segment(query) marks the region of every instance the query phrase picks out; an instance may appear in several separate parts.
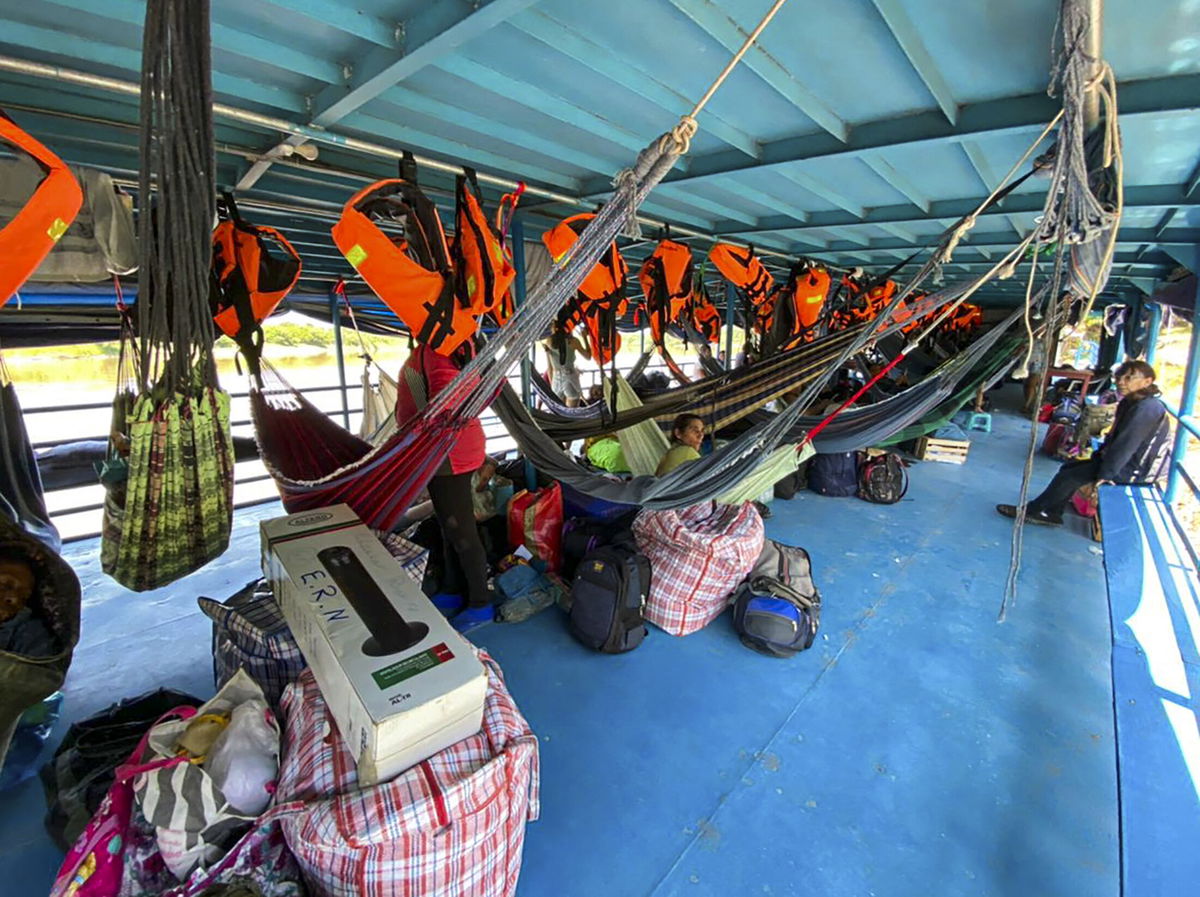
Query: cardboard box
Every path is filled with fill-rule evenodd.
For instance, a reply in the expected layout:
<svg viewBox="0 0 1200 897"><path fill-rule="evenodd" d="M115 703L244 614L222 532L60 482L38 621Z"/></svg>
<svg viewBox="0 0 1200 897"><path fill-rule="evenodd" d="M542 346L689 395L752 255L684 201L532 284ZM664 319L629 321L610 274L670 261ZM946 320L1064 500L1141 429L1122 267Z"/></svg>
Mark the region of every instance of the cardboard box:
<svg viewBox="0 0 1200 897"><path fill-rule="evenodd" d="M339 505L264 521L260 524L263 569L344 739L356 757L359 781L366 786L385 781L481 728L487 676L468 643L453 628L348 506Z"/></svg>

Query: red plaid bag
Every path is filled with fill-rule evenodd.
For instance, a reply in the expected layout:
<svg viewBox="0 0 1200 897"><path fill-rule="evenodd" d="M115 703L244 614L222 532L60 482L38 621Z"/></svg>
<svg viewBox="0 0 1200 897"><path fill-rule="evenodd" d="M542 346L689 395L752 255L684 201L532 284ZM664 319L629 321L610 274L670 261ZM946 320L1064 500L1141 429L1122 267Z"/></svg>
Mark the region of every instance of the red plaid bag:
<svg viewBox="0 0 1200 897"><path fill-rule="evenodd" d="M311 894L335 897L497 897L514 894L519 875L526 822L537 818L539 811L538 742L505 686L501 670L485 652L478 652L489 679L482 731L442 751L385 784L359 789L353 757L342 740L309 670L284 693L285 747L278 796L279 801L304 801L305 810L281 820L287 842L299 863Z"/></svg>
<svg viewBox="0 0 1200 897"><path fill-rule="evenodd" d="M703 628L723 612L733 591L750 572L764 545L764 528L761 517L751 503L728 505L707 502L679 510L662 511L644 510L634 521L633 530L639 551L651 561L651 587L644 611L645 618L672 635L683 636Z"/></svg>

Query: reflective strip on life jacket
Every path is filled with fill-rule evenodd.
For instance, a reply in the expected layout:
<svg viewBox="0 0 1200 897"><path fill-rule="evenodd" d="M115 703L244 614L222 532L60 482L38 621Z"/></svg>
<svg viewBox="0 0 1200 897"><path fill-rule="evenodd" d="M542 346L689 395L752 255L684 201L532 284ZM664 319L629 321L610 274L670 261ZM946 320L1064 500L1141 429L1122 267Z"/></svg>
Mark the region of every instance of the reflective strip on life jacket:
<svg viewBox="0 0 1200 897"><path fill-rule="evenodd" d="M646 259L639 272L639 280L645 297L652 338L656 346L662 347L667 327L676 321L691 298L694 266L690 246L664 238Z"/></svg>
<svg viewBox="0 0 1200 897"><path fill-rule="evenodd" d="M474 315L493 314L502 326L513 312L510 288L516 273L512 260L482 209L475 172L468 168L457 178L455 230L451 253L455 268L455 291L460 307L469 308Z"/></svg>
<svg viewBox="0 0 1200 897"><path fill-rule="evenodd" d="M380 180L357 193L345 204L341 217L332 229L333 240L341 252L380 299L405 323L416 340L449 357L476 332L477 323L469 308L463 308L455 296L455 285L449 251L436 207L409 178ZM404 220L405 237L387 235L376 225L376 220Z"/></svg>
<svg viewBox="0 0 1200 897"><path fill-rule="evenodd" d="M83 193L76 180L63 161L41 143L18 127L12 120L0 111L0 139L14 145L30 155L47 174L21 210L0 232L0 307L9 300L43 261L74 220L82 205Z"/></svg>
<svg viewBox="0 0 1200 897"><path fill-rule="evenodd" d="M234 340L243 339L274 310L298 282L302 268L300 256L282 233L270 227L254 225L235 217L220 222L213 233L212 269L214 289L210 298L214 321L221 331ZM282 258L269 252L272 244L285 254Z"/></svg>

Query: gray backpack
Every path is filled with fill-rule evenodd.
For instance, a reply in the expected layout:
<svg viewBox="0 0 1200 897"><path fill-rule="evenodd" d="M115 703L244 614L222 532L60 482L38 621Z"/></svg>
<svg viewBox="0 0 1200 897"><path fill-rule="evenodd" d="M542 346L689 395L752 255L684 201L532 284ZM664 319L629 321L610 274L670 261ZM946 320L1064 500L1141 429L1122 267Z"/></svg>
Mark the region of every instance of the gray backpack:
<svg viewBox="0 0 1200 897"><path fill-rule="evenodd" d="M753 650L776 657L788 657L811 646L818 630L821 599L812 579L809 555L802 549L767 540L763 550L751 573L735 593L733 604L733 623L741 641Z"/></svg>

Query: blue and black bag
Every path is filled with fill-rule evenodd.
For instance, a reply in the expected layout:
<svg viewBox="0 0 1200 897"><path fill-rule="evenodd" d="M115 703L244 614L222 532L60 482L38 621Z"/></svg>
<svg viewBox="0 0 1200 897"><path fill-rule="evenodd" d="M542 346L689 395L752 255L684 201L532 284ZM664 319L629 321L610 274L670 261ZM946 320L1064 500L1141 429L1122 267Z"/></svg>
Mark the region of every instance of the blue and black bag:
<svg viewBox="0 0 1200 897"><path fill-rule="evenodd" d="M858 452L844 452L842 453L818 453L812 458L808 471L807 485L810 490L826 496L844 497L857 495L859 487L859 472L860 460Z"/></svg>
<svg viewBox="0 0 1200 897"><path fill-rule="evenodd" d="M819 624L821 598L812 578L810 560L806 550L768 540L751 574L734 595L732 621L742 643L758 652L777 657L789 657L812 646Z"/></svg>

